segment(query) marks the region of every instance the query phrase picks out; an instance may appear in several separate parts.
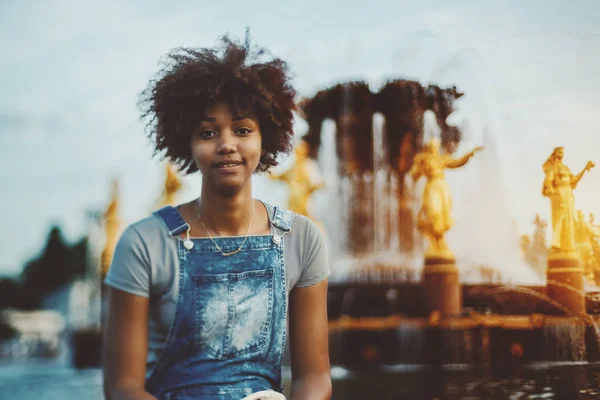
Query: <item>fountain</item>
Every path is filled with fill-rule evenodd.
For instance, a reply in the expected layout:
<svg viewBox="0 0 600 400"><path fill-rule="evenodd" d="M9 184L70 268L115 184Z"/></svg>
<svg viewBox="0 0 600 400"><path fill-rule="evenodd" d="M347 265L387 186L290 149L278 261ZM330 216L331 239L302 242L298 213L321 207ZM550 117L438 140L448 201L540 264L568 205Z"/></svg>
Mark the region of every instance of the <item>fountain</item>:
<svg viewBox="0 0 600 400"><path fill-rule="evenodd" d="M588 264L597 261L592 251L600 230L591 222L583 225L581 214L574 214L572 191L586 171L594 166L590 162L579 175L572 175L562 161L562 148L557 148L544 165L545 180L543 194L551 199L553 242L547 258L545 280L520 257L518 236L498 244L497 264L479 266L479 280L461 281L464 254L455 255L445 240L445 234L452 227L451 198L443 169L462 167L481 147L458 157L453 157L461 141L461 129L446 123L455 101L464 95L454 87L423 86L416 81L392 80L375 93L365 82L347 82L321 91L300 105L310 128L302 140L308 147L308 154L325 168L325 196L329 204L340 204L335 214L330 206L322 222L332 245L332 269L328 297L331 363L348 369L397 368L408 365L494 365L498 364L600 360L599 300L597 287L591 285L599 268L586 267L587 287L581 260ZM434 116L439 135L424 135L424 116L427 111ZM537 284L515 285L512 278L518 275L536 277ZM490 220L502 225L502 232L510 232L512 221L502 221L496 216ZM483 136L485 145L494 144L489 133ZM489 165L479 173L493 173L493 166ZM498 203L497 192L492 187L490 196ZM479 183L489 183L489 178L479 176ZM469 232L474 236L482 233L474 228ZM486 158L487 147L477 158ZM417 183L420 177L425 177L426 184ZM475 243L485 243L480 236Z"/></svg>

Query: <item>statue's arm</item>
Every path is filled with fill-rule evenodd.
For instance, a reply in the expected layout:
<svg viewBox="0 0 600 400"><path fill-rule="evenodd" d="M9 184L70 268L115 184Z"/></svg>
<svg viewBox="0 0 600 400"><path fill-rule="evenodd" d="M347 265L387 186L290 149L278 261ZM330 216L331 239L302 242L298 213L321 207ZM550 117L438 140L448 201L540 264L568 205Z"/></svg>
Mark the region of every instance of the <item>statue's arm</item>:
<svg viewBox="0 0 600 400"><path fill-rule="evenodd" d="M473 157L476 152L482 150L482 147L477 147L470 152L464 155L464 156L457 159L452 159L450 156L446 157L445 162L445 167L448 168L458 168L463 166Z"/></svg>
<svg viewBox="0 0 600 400"><path fill-rule="evenodd" d="M422 175L421 164L421 158L418 154L414 159L413 164L409 173L411 177L414 182L418 181Z"/></svg>
<svg viewBox="0 0 600 400"><path fill-rule="evenodd" d="M472 157L473 153L469 153L465 155L464 156L457 159L452 159L452 158L448 156L445 161L444 166L447 168L458 168L464 166L469 160Z"/></svg>
<svg viewBox="0 0 600 400"><path fill-rule="evenodd" d="M579 174L576 175L571 178L571 186L574 190L581 179L585 173L587 171L593 167L594 165L590 160L586 165Z"/></svg>
<svg viewBox="0 0 600 400"><path fill-rule="evenodd" d="M316 191L326 187L325 182L321 181L320 181L316 183L311 183L309 190L310 195L311 194L315 191Z"/></svg>
<svg viewBox="0 0 600 400"><path fill-rule="evenodd" d="M285 172L280 174L269 173L268 176L270 179L285 182L289 181L288 180L288 171Z"/></svg>
<svg viewBox="0 0 600 400"><path fill-rule="evenodd" d="M591 236L594 238L599 238L600 236L600 228L591 224L592 223L587 223L587 228L590 235Z"/></svg>
<svg viewBox="0 0 600 400"><path fill-rule="evenodd" d="M554 174L552 170L548 170L550 171L546 172L546 176L543 185L542 194L547 197L548 197L554 194L554 185L553 187Z"/></svg>

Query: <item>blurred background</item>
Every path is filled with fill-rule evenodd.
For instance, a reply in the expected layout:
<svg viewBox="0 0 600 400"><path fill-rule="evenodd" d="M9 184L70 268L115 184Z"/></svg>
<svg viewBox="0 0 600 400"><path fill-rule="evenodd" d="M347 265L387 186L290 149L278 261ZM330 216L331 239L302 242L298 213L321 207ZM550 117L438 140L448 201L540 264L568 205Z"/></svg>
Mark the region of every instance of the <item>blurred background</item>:
<svg viewBox="0 0 600 400"><path fill-rule="evenodd" d="M254 41L288 62L301 100L340 82L362 79L375 89L387 80L402 78L445 87L455 86L466 95L457 100L450 122L463 130L459 153L484 144L487 151L474 159L464 171L447 177L454 195L455 227L448 238L457 253L470 246L466 236L478 219L493 218L498 208L514 240L533 231L535 214L549 221L549 200L541 196L542 164L555 146L565 146L565 163L578 172L588 160L600 162L600 138L597 119L600 106L600 3L596 1L452 1L382 1L374 3L339 1L198 3L186 1L171 5L158 1L90 2L40 0L36 2L5 1L0 4L0 183L0 205L4 213L0 231L0 305L3 317L0 333L0 391L25 399L101 398L101 378L99 368L74 369L73 333L98 329L100 322L99 288L95 279L107 244L107 222L116 236L129 224L144 217L164 201L169 181L176 186L171 202L185 202L199 195L200 176L168 176L168 167L152 154L136 104L140 93L158 69L160 57L176 46L211 47L224 32L242 38L247 25ZM438 393L424 391L429 376L412 371L402 375L406 398L481 396L487 398L519 392L526 396L528 385L537 389L564 384L583 396L599 383L598 370L585 369L583 382L572 367L566 370L525 373L519 380L456 374L435 380ZM577 190L577 207L592 213L600 212L600 172L594 169ZM255 196L272 204L287 204L287 186L258 175L254 182ZM491 200L482 186L493 175L496 193ZM297 117L296 132L299 137L307 132L307 122ZM317 195L311 206L316 216L324 215ZM333 371L337 380L351 380L347 372ZM118 207L118 217L110 224L111 207ZM342 387L335 398L353 398ZM293 162L293 154L277 169L282 171ZM470 392L466 389L468 381L480 382ZM385 386L385 375L370 378Z"/></svg>

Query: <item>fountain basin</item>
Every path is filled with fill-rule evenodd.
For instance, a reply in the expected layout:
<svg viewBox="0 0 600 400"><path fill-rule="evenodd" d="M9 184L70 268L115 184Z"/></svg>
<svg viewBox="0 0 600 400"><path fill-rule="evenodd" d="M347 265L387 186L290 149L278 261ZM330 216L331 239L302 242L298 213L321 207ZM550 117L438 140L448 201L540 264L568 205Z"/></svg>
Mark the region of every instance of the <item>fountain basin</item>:
<svg viewBox="0 0 600 400"><path fill-rule="evenodd" d="M328 299L329 317L330 358L332 364L351 369L367 369L398 365L474 365L547 362L569 362L600 361L599 301L590 295L586 303L588 315L565 315L560 306L544 299L546 287L514 287L498 285L462 285L461 292L465 306L456 315L445 315L439 311L427 315L423 288L417 283L363 284L335 284L330 286Z"/></svg>

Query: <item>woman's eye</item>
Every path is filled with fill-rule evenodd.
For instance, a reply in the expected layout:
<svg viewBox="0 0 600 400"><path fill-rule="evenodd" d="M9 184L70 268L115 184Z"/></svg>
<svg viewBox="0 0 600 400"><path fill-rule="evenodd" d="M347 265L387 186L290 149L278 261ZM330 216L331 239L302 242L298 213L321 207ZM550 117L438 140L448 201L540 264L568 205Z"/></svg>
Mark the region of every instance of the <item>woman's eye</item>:
<svg viewBox="0 0 600 400"><path fill-rule="evenodd" d="M205 139L211 138L212 137L216 135L216 132L209 130L205 131L203 131L198 134L199 137Z"/></svg>
<svg viewBox="0 0 600 400"><path fill-rule="evenodd" d="M246 128L239 128L236 132L237 134L243 136L247 136L251 131L250 129Z"/></svg>

